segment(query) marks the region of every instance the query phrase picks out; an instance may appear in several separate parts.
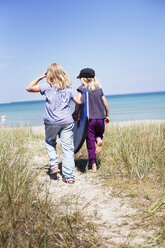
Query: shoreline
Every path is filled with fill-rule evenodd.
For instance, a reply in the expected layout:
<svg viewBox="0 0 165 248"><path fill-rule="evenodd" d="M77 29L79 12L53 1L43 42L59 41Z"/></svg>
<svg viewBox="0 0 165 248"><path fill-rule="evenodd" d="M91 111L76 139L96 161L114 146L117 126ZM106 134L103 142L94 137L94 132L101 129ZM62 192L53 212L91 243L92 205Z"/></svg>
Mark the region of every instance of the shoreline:
<svg viewBox="0 0 165 248"><path fill-rule="evenodd" d="M111 122L111 120L109 124L106 124L106 128L115 127L126 127L139 125L143 125L158 124L165 124L165 120L156 119L154 120L139 120L125 121L121 121ZM31 128L33 133L37 135L45 135L45 128L44 123L43 125L29 126L11 126L13 127L8 126L4 127L0 127L0 131L1 130L5 129L8 130L16 128Z"/></svg>
<svg viewBox="0 0 165 248"><path fill-rule="evenodd" d="M152 120L153 119L149 120L137 120L125 121L111 122L110 120L110 123L106 125L106 128L109 128L111 126L116 127L114 126L124 127L128 127L132 125L142 125L159 124L165 124L165 120L160 119L156 119ZM7 129L20 128L24 127L25 128L32 128L32 130L35 134L40 135L44 135L45 133L45 128L44 124L42 125L26 126L15 126L9 127L11 126L1 127L1 129Z"/></svg>
<svg viewBox="0 0 165 248"><path fill-rule="evenodd" d="M150 91L134 92L130 93L132 92L128 93L130 92L121 93L115 94L117 93L111 94L105 94L105 97L114 97L123 96L140 95L153 94L151 95L156 94L163 94L165 93L164 89L163 91ZM45 104L45 100L41 98L42 99L34 100L28 100L22 101L24 100L12 101L0 102L0 105L4 105L15 104L23 103L44 102Z"/></svg>
<svg viewBox="0 0 165 248"><path fill-rule="evenodd" d="M165 120L137 120L135 121L125 121L115 122L111 122L105 126L107 127L105 128L110 128L108 127L112 126L127 127L133 125L143 125L158 124L162 124L164 123L165 125ZM32 130L34 133L39 135L40 134L44 135L45 133L45 129L44 125L41 125L37 126L31 126Z"/></svg>

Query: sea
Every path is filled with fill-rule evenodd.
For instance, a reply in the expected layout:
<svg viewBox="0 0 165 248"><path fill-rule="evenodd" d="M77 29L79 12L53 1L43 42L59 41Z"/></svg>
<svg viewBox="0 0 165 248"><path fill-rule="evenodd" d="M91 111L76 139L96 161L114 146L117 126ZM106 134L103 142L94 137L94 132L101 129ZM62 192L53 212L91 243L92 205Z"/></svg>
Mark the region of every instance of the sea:
<svg viewBox="0 0 165 248"><path fill-rule="evenodd" d="M125 94L121 95L105 95L108 102L110 111L110 121L112 122L140 120L165 120L165 92L154 92L150 93ZM34 126L43 125L43 119L45 107L45 100L40 100L38 101L12 102L4 104L0 104L0 115L5 112L6 118L6 126ZM75 106L74 102L71 102L71 108L73 112Z"/></svg>

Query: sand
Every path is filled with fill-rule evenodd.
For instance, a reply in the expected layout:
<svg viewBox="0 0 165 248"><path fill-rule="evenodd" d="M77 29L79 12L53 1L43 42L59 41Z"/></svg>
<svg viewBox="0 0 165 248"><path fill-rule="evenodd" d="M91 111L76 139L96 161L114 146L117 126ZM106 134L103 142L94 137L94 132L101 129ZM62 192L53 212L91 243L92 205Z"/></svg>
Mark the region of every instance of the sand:
<svg viewBox="0 0 165 248"><path fill-rule="evenodd" d="M152 124L161 123L165 123L165 120L137 120L133 121L126 121L112 122L106 126L118 126L122 127L125 126L138 125L142 125L140 124L145 125ZM39 135L42 134L40 135L44 135L45 133L44 125L40 126L32 126L32 128L33 132Z"/></svg>
<svg viewBox="0 0 165 248"><path fill-rule="evenodd" d="M74 211L76 207L82 212L87 220L91 221L97 225L98 233L101 237L103 241L102 247L117 247L120 245L123 247L127 247L130 245L134 246L134 245L138 246L144 243L146 239L152 235L152 231L150 233L140 229L140 227L134 228L136 223L133 217L136 215L137 209L131 206L131 199L124 197L114 196L112 193L112 188L103 187L103 181L99 178L98 174L90 173L80 173L75 167L75 175L76 181L74 185L68 185L63 182L60 174L58 180L54 180L49 177L43 167L39 166L41 169L39 175L37 179L37 184L43 186L41 195L44 196L49 191L50 200L53 202L60 202L62 198L68 201L71 206L71 211ZM122 122L108 124L111 125L128 126L133 125L157 123L165 123L165 121L153 120L155 121L144 121ZM36 155L33 159L33 164L48 164L48 159L47 154L39 157ZM34 133L44 135L44 125L39 127L32 127ZM44 145L44 138L43 140L43 147ZM36 147L39 145L35 143Z"/></svg>

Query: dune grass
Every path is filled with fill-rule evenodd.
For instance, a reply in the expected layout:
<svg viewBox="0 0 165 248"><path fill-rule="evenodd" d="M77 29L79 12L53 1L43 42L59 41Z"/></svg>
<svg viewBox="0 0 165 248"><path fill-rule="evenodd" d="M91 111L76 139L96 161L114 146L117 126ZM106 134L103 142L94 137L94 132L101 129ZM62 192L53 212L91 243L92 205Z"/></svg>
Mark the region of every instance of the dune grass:
<svg viewBox="0 0 165 248"><path fill-rule="evenodd" d="M99 243L96 237L94 225L92 223L85 221L82 213L77 209L70 211L69 203L64 201L59 209L56 203L51 204L48 193L41 200L39 187L34 193L34 187L36 190L35 181L38 172L31 171L30 158L28 154L28 148L27 144L31 144L35 140L40 138L32 134L32 130L29 128L5 128L0 130L0 247L8 247L12 248L21 247L25 248L26 247L62 247L66 248L71 247L81 247L85 248L94 247L99 247Z"/></svg>
<svg viewBox="0 0 165 248"><path fill-rule="evenodd" d="M103 166L101 168L102 174L106 177L110 175L114 177L120 176L124 181L126 178L140 180L147 177L151 181L157 180L159 183L163 182L164 171L165 159L164 161L165 147L165 125L163 124L158 125L150 124L140 124L138 125L132 125L128 127L122 127L112 126L112 128L107 130L107 134L105 135L104 156L101 157L101 161Z"/></svg>
<svg viewBox="0 0 165 248"><path fill-rule="evenodd" d="M48 192L44 197L40 198L40 187L36 188L36 177L40 171L32 169L31 160L32 153L30 154L27 146L40 141L44 138L33 134L31 128L20 128L0 129L0 247L8 247L12 248L19 247L77 247L83 248L94 247L101 247L101 239L98 241L97 233L94 224L84 219L83 214L79 209L71 209L70 201L62 199L60 209L55 203L51 204ZM156 247L161 247L165 241L165 140L165 123L142 123L127 125L111 124L106 130L104 137L104 151L98 158L98 163L99 169L97 175L103 179L104 187L113 187L113 195L131 199L132 205L139 209L135 217L135 224L134 228L138 227L147 231L154 230L150 238L142 247L148 247L150 244ZM75 156L77 168L85 172L87 165L87 154L86 145L84 144L80 151Z"/></svg>
<svg viewBox="0 0 165 248"><path fill-rule="evenodd" d="M132 205L139 209L139 215L135 217L138 225L147 230L154 230L154 234L148 242L159 244L165 243L165 123L157 122L132 122L131 124L127 123L126 125L120 125L120 123L110 124L104 135L104 140L103 153L98 158L97 162L99 169L98 174L104 181L104 186L108 187L112 186L114 195L118 195L130 198L132 199ZM77 160L81 159L88 158L85 144L76 157Z"/></svg>
<svg viewBox="0 0 165 248"><path fill-rule="evenodd" d="M101 156L101 164L100 173L106 180L106 184L112 183L115 192L123 192L127 197L132 198L132 204L139 209L139 215L137 219L137 225L147 230L154 230L153 234L150 239L146 242L146 246L153 243L161 246L165 241L165 123L159 123L155 124L151 123L145 123L141 124L133 124L130 126L122 127L112 126L112 129L107 130L107 134L105 137L105 144L104 148L106 155L105 154Z"/></svg>

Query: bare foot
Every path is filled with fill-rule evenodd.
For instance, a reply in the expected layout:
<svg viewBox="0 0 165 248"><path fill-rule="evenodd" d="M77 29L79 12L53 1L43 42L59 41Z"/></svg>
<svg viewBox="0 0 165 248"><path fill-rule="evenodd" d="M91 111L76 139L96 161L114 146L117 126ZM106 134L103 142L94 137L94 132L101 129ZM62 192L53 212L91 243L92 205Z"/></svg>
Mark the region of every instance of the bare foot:
<svg viewBox="0 0 165 248"><path fill-rule="evenodd" d="M97 144L96 153L97 155L101 153L103 149L102 144L103 146L103 142L99 137L97 140Z"/></svg>
<svg viewBox="0 0 165 248"><path fill-rule="evenodd" d="M97 173L95 172L97 172L97 168L96 164L92 164L92 169L88 170L91 172Z"/></svg>

